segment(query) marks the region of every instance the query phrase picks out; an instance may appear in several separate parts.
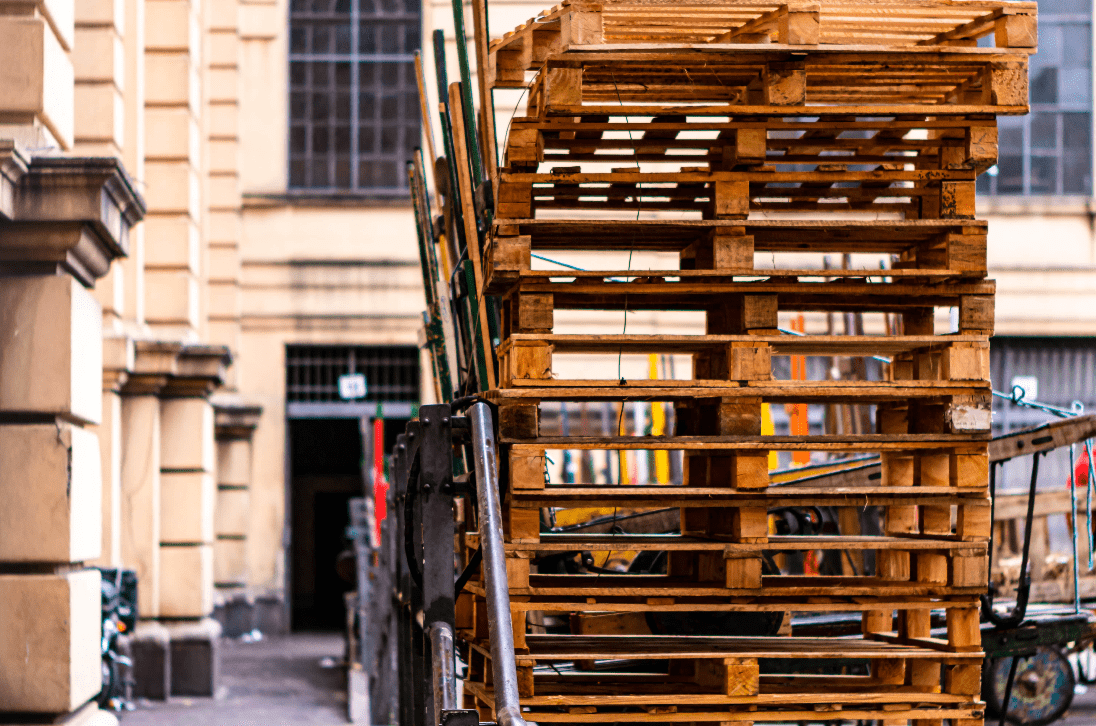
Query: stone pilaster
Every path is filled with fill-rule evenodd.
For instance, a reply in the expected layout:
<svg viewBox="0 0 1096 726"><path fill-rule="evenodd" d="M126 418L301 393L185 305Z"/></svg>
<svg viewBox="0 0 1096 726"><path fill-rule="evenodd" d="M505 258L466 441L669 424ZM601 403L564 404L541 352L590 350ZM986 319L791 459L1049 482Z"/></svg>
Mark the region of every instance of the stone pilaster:
<svg viewBox="0 0 1096 726"><path fill-rule="evenodd" d="M102 473L102 545L100 555L93 562L96 566L111 568L122 568L122 453L123 445L122 422L122 389L135 365L135 347L133 341L123 336L106 336L103 341L102 412L102 421L98 428Z"/></svg>
<svg viewBox="0 0 1096 726"><path fill-rule="evenodd" d="M161 410L159 394L176 371L181 343L137 341L135 345L135 363L122 390L122 425L123 437L121 471L122 504L120 517L122 522L121 549L123 563L138 572L138 614L143 620L160 617L161 471Z"/></svg>
<svg viewBox="0 0 1096 726"><path fill-rule="evenodd" d="M127 144L136 143L135 134L127 134L127 127L134 126L134 130L143 131L143 124L135 126L127 111L135 101L143 99L143 91L129 78L138 70L129 68L135 62L143 63L143 53L139 58L127 52L127 46L139 41L142 34L132 25L127 25L127 3L110 0L90 0L76 3L74 41L72 60L75 82L74 109L74 152L83 155L113 156L122 159L135 179L143 182L143 159L125 152ZM114 337L136 333L142 320L142 304L138 306L135 296L144 291L141 283L143 258L143 227L139 225L132 230L128 258L117 262L95 286L95 294L103 309L105 334Z"/></svg>
<svg viewBox="0 0 1096 726"><path fill-rule="evenodd" d="M238 635L255 628L251 602L248 597L247 536L250 521L250 486L252 474L252 438L262 412L261 406L246 403L235 396L219 395L214 398L215 428L217 447L217 484L218 488L215 521L214 569L218 619L229 635Z"/></svg>
<svg viewBox="0 0 1096 726"><path fill-rule="evenodd" d="M140 219L144 206L116 159L30 157L11 141L0 141L0 502L0 703L0 723L7 713L29 713L56 723L95 714L95 707L87 705L100 689L100 585L98 572L84 566L102 555L103 468L97 427L117 410L103 411L102 310L89 289L107 270L112 259L125 254L129 228ZM1 34L12 30L12 17L32 28L50 18L0 16ZM7 89L0 87L0 104L7 103Z"/></svg>
<svg viewBox="0 0 1096 726"><path fill-rule="evenodd" d="M75 0L27 0L23 2L5 2L0 17L0 67L20 70L4 76L0 96L0 138L11 139L30 149L55 149L64 151L72 149L74 134L74 76L72 58L74 43Z"/></svg>
<svg viewBox="0 0 1096 726"><path fill-rule="evenodd" d="M145 3L145 179L147 183L149 212L146 219L145 273L146 293L144 300L146 321L157 338L195 342L201 333L202 303L200 294L202 201L201 58L200 5L189 0L150 0Z"/></svg>
<svg viewBox="0 0 1096 726"><path fill-rule="evenodd" d="M143 188L146 181L145 166L145 0L125 0L124 36L125 80L124 109L124 142L122 157L128 170ZM145 322L145 247L146 225L141 223L133 231L129 257L124 264L124 320L135 332L140 331Z"/></svg>
<svg viewBox="0 0 1096 726"><path fill-rule="evenodd" d="M166 699L170 694L170 657L168 632L156 618L160 615L161 463L161 411L159 395L177 369L181 343L142 341L135 342L135 361L122 390L121 524L120 546L124 567L135 569L138 579L138 612L140 619L133 641L135 696L154 699Z"/></svg>
<svg viewBox="0 0 1096 726"><path fill-rule="evenodd" d="M124 4L104 1L88 1L75 3L75 40L72 58L75 82L75 116L74 137L76 150L90 155L121 157L125 139L125 114L124 93L126 72L124 46Z"/></svg>
<svg viewBox="0 0 1096 726"><path fill-rule="evenodd" d="M221 0L216 3L206 3L208 51L205 70L206 88L206 111L204 119L208 146L206 233L207 255L208 338L211 343L226 345L232 350L240 350L241 291L240 286L241 193L239 179L239 133L238 108L240 93L239 60L241 49L239 35L239 0ZM228 370L227 388L235 389L238 367Z"/></svg>
<svg viewBox="0 0 1096 726"><path fill-rule="evenodd" d="M214 431L214 412L210 397L214 390L223 383L226 367L232 359L225 346L187 345L180 350L177 369L161 393L161 480L162 484L160 556L161 619L172 632L172 693L182 695L213 695L216 684L216 638L220 630L210 618L214 605L214 510L216 502L216 449Z"/></svg>

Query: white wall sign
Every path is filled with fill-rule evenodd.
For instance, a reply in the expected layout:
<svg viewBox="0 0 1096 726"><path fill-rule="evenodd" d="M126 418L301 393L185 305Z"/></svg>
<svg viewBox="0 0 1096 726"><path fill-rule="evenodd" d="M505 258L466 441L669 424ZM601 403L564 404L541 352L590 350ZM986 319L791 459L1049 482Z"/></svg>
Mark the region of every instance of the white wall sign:
<svg viewBox="0 0 1096 726"><path fill-rule="evenodd" d="M342 399L347 400L361 399L367 395L367 384L365 376L359 373L341 375L338 380L339 395Z"/></svg>

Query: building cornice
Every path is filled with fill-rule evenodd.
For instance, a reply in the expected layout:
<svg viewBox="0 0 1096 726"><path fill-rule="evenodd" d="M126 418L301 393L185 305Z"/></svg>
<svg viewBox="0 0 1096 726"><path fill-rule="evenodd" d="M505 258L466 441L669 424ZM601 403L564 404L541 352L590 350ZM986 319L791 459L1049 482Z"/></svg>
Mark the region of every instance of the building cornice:
<svg viewBox="0 0 1096 726"><path fill-rule="evenodd" d="M11 140L0 140L0 271L45 273L64 270L89 287L108 271L111 260L128 255L128 237L130 228L142 219L146 210L145 203L119 161L113 157L92 157L30 156Z"/></svg>
<svg viewBox="0 0 1096 726"><path fill-rule="evenodd" d="M135 354L133 368L127 375L127 379L122 388L122 393L126 395L159 395L177 370L177 358L183 344L177 342L146 340L136 340L134 344Z"/></svg>
<svg viewBox="0 0 1096 726"><path fill-rule="evenodd" d="M108 336L103 339L103 391L119 392L126 383L131 372L135 367L136 352L134 342L131 338L120 336Z"/></svg>
<svg viewBox="0 0 1096 726"><path fill-rule="evenodd" d="M245 401L237 395L229 394L217 394L212 400L214 408L215 424L215 437L220 440L250 440L259 422L263 409L261 405Z"/></svg>
<svg viewBox="0 0 1096 726"><path fill-rule="evenodd" d="M227 366L231 364L232 356L228 347L219 345L183 345L178 354L176 369L162 392L163 397L209 397L224 381Z"/></svg>

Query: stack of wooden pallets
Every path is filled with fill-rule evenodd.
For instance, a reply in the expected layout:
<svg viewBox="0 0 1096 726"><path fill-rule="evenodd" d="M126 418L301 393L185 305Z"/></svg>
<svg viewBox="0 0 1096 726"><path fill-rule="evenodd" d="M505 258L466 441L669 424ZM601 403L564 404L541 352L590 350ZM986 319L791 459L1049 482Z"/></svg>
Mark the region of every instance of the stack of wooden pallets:
<svg viewBox="0 0 1096 726"><path fill-rule="evenodd" d="M975 179L997 162L997 115L1027 112L1027 59L1036 46L1036 3L974 0L828 0L782 3L748 0L632 0L559 5L489 45L487 87L527 89L525 115L512 119L497 180L495 217L485 251L485 291L502 299L498 387L487 394L499 407L508 567L520 686L528 720L540 722L754 722L877 719L886 724L981 724L979 596L987 588L989 387L989 337L993 331L994 283L986 279L986 224L975 219ZM683 487L546 483L546 452L558 449L684 451ZM543 403L672 401L676 428L662 437L541 435ZM768 455L773 451L882 454L882 478L860 487L770 486ZM680 508L680 535L542 532L543 507ZM556 334L556 310L701 311L706 319L704 335ZM771 402L873 406L876 434L761 435L762 406ZM554 355L691 354L692 380L561 379L553 375ZM881 534L772 535L768 513L778 507L880 507ZM457 608L469 669L465 698L489 719L493 703L482 586L473 582ZM775 380L773 358L788 356L885 356L883 381ZM532 269L531 256L576 251L615 254L634 250L678 253L679 265L659 271ZM781 332L781 315L817 312L887 314L890 335L792 337ZM534 565L556 553L665 552L663 569L635 575L586 568L575 574L544 574ZM874 567L838 576L783 575L771 554L807 550L874 553ZM788 612L855 614L861 623L854 637L789 636L780 619ZM892 261L884 271L822 269L823 254L887 255ZM571 635L525 633L529 612L570 615Z"/></svg>

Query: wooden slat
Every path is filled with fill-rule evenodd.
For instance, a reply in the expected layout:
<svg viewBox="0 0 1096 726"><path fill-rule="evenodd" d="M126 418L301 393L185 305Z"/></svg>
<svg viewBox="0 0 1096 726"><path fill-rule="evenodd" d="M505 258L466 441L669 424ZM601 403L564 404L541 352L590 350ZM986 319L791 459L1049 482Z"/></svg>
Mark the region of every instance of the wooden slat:
<svg viewBox="0 0 1096 726"><path fill-rule="evenodd" d="M765 551L848 550L872 550L887 549L941 551L961 550L985 554L986 543L970 543L944 539L919 539L878 536L812 536L798 535L792 536L770 535L765 543L749 544L704 540L673 535L660 535L556 533L542 533L538 543L507 543L507 552L563 552L575 550L590 551L708 551L754 553Z"/></svg>
<svg viewBox="0 0 1096 726"><path fill-rule="evenodd" d="M846 355L851 356L890 355L924 349L941 348L957 343L985 343L988 339L983 336L964 335L916 336L843 336L813 335L809 336L773 335L610 335L558 334L544 335L512 334L499 350L504 352L510 346L524 342L551 343L556 354L585 353L696 353L722 349L735 342L770 347L773 355L797 355L820 356Z"/></svg>

